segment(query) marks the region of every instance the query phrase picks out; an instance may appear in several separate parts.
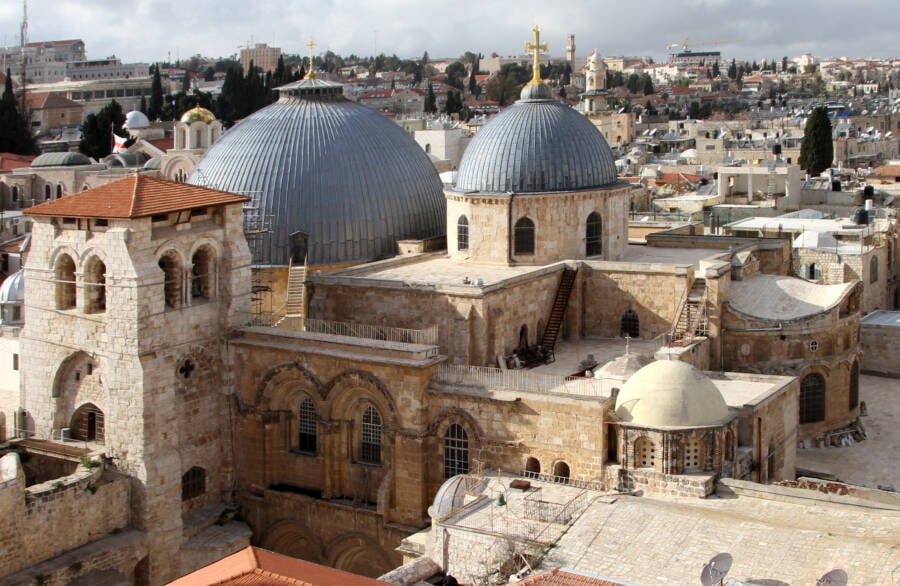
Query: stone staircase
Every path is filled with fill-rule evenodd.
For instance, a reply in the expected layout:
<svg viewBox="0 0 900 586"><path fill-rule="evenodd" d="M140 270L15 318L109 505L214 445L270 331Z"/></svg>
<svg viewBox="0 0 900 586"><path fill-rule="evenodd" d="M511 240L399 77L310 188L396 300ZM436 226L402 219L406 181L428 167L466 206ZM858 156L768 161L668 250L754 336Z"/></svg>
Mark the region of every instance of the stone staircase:
<svg viewBox="0 0 900 586"><path fill-rule="evenodd" d="M293 324L302 323L306 317L305 285L307 270L306 265L298 265L290 264L289 269L287 291L285 309L285 314L275 323L275 327L284 327L288 324Z"/></svg>
<svg viewBox="0 0 900 586"><path fill-rule="evenodd" d="M679 310L670 332L670 344L674 346L684 346L690 343L695 335L706 335L708 331L708 318L706 309L707 293L705 279L696 279L680 305Z"/></svg>
<svg viewBox="0 0 900 586"><path fill-rule="evenodd" d="M577 273L577 269L566 268L562 273L556 294L543 334L540 344L541 348L550 356L548 362L552 362L554 349L557 342L571 293Z"/></svg>

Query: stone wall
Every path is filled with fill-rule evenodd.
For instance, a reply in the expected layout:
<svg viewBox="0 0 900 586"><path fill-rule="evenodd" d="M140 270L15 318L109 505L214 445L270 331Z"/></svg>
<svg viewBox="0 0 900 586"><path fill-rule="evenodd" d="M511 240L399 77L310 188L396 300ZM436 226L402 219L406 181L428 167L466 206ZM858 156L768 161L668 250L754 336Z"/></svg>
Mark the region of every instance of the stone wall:
<svg viewBox="0 0 900 586"><path fill-rule="evenodd" d="M861 367L864 372L900 378L900 362L896 361L900 353L900 327L894 326L862 323L860 327L862 356Z"/></svg>
<svg viewBox="0 0 900 586"><path fill-rule="evenodd" d="M0 557L0 575L8 574L77 547L94 539L125 527L129 524L131 490L129 478L113 472L106 472L100 467L93 469L80 467L74 474L24 488L24 472L18 467L17 477L7 478L0 489L0 536L8 542L2 551L14 554ZM4 466L9 458L17 458L16 454L9 454L3 458Z"/></svg>
<svg viewBox="0 0 900 586"><path fill-rule="evenodd" d="M717 475L713 473L687 474L665 474L646 469L627 469L617 465L609 465L607 477L611 483L606 486L610 490L637 490L653 494L686 497L704 498L714 492L715 488ZM613 482L614 478L619 482Z"/></svg>

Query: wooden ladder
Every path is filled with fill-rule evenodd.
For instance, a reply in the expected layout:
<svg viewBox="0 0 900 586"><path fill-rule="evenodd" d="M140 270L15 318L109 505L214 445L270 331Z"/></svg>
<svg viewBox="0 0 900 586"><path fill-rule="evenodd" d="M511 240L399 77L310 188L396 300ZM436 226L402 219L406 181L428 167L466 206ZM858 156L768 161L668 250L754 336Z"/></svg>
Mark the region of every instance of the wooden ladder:
<svg viewBox="0 0 900 586"><path fill-rule="evenodd" d="M570 296L577 273L577 269L566 268L562 273L555 297L542 337L540 344L543 349L552 355L560 332Z"/></svg>

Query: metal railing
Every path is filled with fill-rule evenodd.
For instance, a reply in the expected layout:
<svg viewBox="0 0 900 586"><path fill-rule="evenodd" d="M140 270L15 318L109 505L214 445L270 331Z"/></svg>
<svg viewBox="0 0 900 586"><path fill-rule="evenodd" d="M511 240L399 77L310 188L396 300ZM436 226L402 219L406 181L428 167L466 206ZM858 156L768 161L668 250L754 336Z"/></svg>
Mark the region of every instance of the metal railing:
<svg viewBox="0 0 900 586"><path fill-rule="evenodd" d="M277 325L286 329L351 337L392 342L428 345L438 345L438 330L436 325L423 329L409 329L356 323L294 317L286 317L278 320Z"/></svg>
<svg viewBox="0 0 900 586"><path fill-rule="evenodd" d="M541 393L557 393L581 396L600 397L608 396L603 387L603 381L599 379L572 377L536 373L524 370L507 370L495 368L460 365L442 365L434 379L438 382L488 388Z"/></svg>

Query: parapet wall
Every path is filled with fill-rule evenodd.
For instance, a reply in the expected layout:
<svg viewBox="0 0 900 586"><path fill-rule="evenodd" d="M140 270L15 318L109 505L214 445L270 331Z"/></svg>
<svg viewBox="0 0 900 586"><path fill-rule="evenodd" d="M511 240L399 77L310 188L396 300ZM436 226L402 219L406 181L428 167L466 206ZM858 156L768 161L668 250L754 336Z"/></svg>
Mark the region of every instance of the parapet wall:
<svg viewBox="0 0 900 586"><path fill-rule="evenodd" d="M24 471L15 453L5 455L2 461L4 473L0 475L0 566L0 575L5 575L80 546L126 527L130 520L130 479L112 471L106 471L102 465L90 468L80 465L73 474L25 488ZM14 472L10 462L14 461Z"/></svg>

